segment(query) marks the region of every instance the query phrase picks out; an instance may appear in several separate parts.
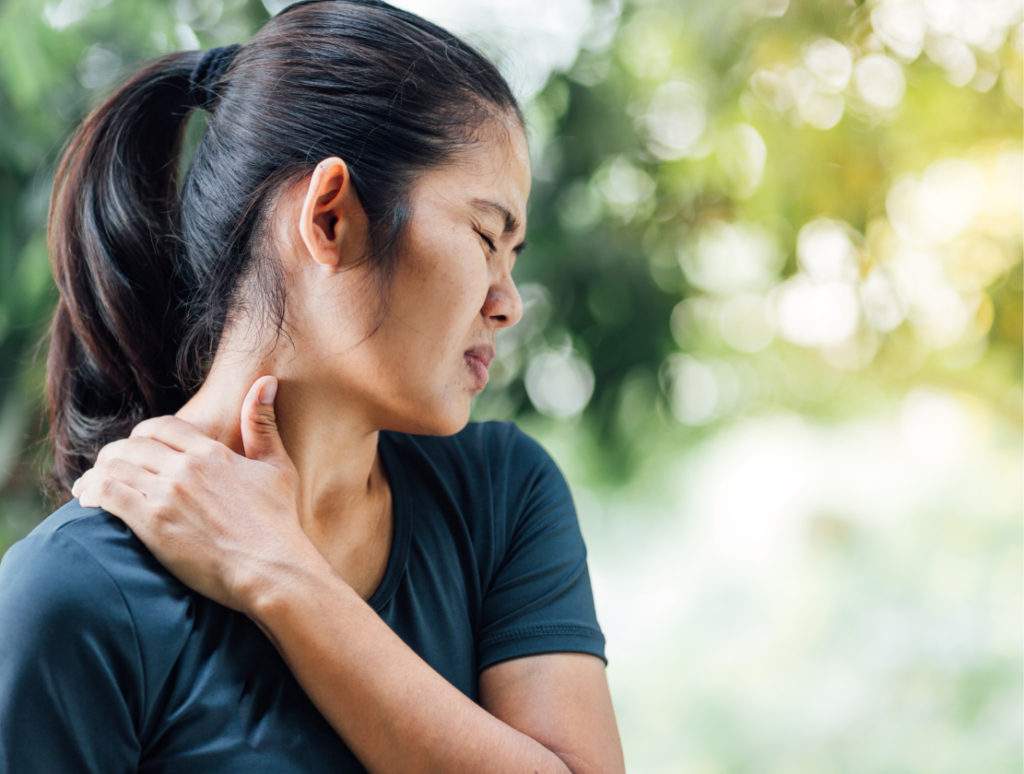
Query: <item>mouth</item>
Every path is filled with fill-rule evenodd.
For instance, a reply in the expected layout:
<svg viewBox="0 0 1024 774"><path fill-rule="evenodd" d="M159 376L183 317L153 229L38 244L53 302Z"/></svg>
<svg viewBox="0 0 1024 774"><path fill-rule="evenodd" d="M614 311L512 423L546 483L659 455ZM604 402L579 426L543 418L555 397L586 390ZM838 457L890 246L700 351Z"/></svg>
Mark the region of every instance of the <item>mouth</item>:
<svg viewBox="0 0 1024 774"><path fill-rule="evenodd" d="M488 367L484 360L474 354L468 352L463 356L468 369L474 378L474 385L477 390L482 390L486 385L489 379Z"/></svg>
<svg viewBox="0 0 1024 774"><path fill-rule="evenodd" d="M485 367L489 366L495 355L495 350L492 344L481 344L468 349L464 354L473 356L480 360Z"/></svg>

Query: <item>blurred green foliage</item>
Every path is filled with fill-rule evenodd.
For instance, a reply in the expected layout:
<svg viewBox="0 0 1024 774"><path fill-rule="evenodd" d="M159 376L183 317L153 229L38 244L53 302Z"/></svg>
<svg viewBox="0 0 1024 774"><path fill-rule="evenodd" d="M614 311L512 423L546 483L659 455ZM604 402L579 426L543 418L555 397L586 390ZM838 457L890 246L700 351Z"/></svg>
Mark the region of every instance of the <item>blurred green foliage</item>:
<svg viewBox="0 0 1024 774"><path fill-rule="evenodd" d="M997 210L987 224L980 213L942 243L892 221L891 192L898 179L923 173L934 160L969 158L985 190L997 175L1011 178L1020 165L1020 27L1012 12L992 19L990 35L967 49L974 64L968 83L954 85L964 64L935 44L937 21L896 18L886 29L884 4L793 4L753 0L733 5L661 2L597 6L615 12L614 35L584 36L572 67L552 75L528 104L536 179L529 212L531 250L518 269L529 311L519 330L505 335L491 388L478 401L474 417L544 415L575 423L595 442L595 475L625 482L637 468L651 433L670 432L685 441L741 414L779 405L826 416L855 412L881 395L923 381L957 384L1017 418L1021 330L1019 204L983 190L982 208ZM5 277L0 304L0 338L5 364L0 462L8 511L7 541L39 513L31 494L44 449L29 444L40 435L41 358L36 348L55 295L44 248L45 210L53 164L69 132L96 100L143 59L177 47L244 41L269 15L260 3L65 2L44 4L9 1L2 11L3 182L0 236ZM809 275L796 250L801 227L827 218L813 252L826 249L816 280L846 282L847 289L784 288L784 280ZM904 248L895 239L921 250L946 278L915 298L892 275ZM843 306L844 319L817 321L812 305ZM930 330L945 313L965 318L952 332ZM803 307L806 319L774 320L781 308ZM820 325L842 330L803 337L791 329ZM894 296L873 319L863 311ZM946 192L922 190L918 199L940 199ZM701 356L714 360L720 384ZM703 399L693 380L709 385Z"/></svg>
<svg viewBox="0 0 1024 774"><path fill-rule="evenodd" d="M502 333L489 389L477 399L473 418L512 418L571 442L572 474L606 491L619 490L660 462L708 441L744 418L780 411L823 422L843 422L892 403L921 385L947 391L992 416L997 437L1017 448L1022 416L1021 150L1024 31L1018 2L836 2L640 0L596 3L569 67L555 70L528 99L534 179L528 219L530 248L516 267L527 312L519 326ZM64 141L92 104L144 59L172 49L243 41L269 16L260 2L8 1L0 10L0 349L5 367L0 388L0 551L44 516L35 481L46 456L42 438L43 336L55 295L45 248L46 207L53 168ZM1002 668L967 683L977 709L998 680L1019 674ZM516 59L500 40L482 35L473 40L500 59ZM845 533L842 519L820 521L822 541ZM761 770L737 752L727 770ZM993 534L1019 535L993 516ZM1008 770L1002 756L982 770Z"/></svg>

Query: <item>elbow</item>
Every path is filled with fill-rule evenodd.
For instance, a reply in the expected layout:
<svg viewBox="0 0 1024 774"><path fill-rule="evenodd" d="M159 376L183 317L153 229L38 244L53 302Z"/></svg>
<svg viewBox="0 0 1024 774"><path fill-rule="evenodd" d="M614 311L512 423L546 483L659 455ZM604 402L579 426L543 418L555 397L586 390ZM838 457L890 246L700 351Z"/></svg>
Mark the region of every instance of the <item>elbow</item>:
<svg viewBox="0 0 1024 774"><path fill-rule="evenodd" d="M621 754L617 761L610 760L596 763L586 759L576 754L565 751L552 750L559 758L565 766L564 770L570 774L625 774L625 766Z"/></svg>

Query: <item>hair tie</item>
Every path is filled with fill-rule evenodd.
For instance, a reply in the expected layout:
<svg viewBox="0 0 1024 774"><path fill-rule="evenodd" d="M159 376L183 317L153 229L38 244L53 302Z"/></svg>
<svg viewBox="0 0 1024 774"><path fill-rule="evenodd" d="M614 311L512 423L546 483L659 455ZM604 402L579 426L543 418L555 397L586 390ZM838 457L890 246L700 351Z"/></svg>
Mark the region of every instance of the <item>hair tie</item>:
<svg viewBox="0 0 1024 774"><path fill-rule="evenodd" d="M215 84L232 61L241 44L236 43L230 45L211 48L205 52L193 69L190 76L189 95L194 106L206 110L210 110L218 96L214 88Z"/></svg>

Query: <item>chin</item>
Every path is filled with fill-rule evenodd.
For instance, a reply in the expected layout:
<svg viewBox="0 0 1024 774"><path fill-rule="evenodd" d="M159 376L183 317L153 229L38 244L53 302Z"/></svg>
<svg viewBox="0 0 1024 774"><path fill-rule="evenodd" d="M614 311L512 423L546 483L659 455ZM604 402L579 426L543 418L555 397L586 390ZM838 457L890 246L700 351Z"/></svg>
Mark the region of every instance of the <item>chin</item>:
<svg viewBox="0 0 1024 774"><path fill-rule="evenodd" d="M396 428L402 432L419 435L447 436L456 434L467 426L470 414L470 402L465 400L463 406L454 401L447 401L438 406L426 407L414 418L402 423L402 427Z"/></svg>
<svg viewBox="0 0 1024 774"><path fill-rule="evenodd" d="M433 429L426 434L441 436L453 435L465 428L469 420L469 411L457 416L451 414L441 417L437 417L438 421L433 425Z"/></svg>

